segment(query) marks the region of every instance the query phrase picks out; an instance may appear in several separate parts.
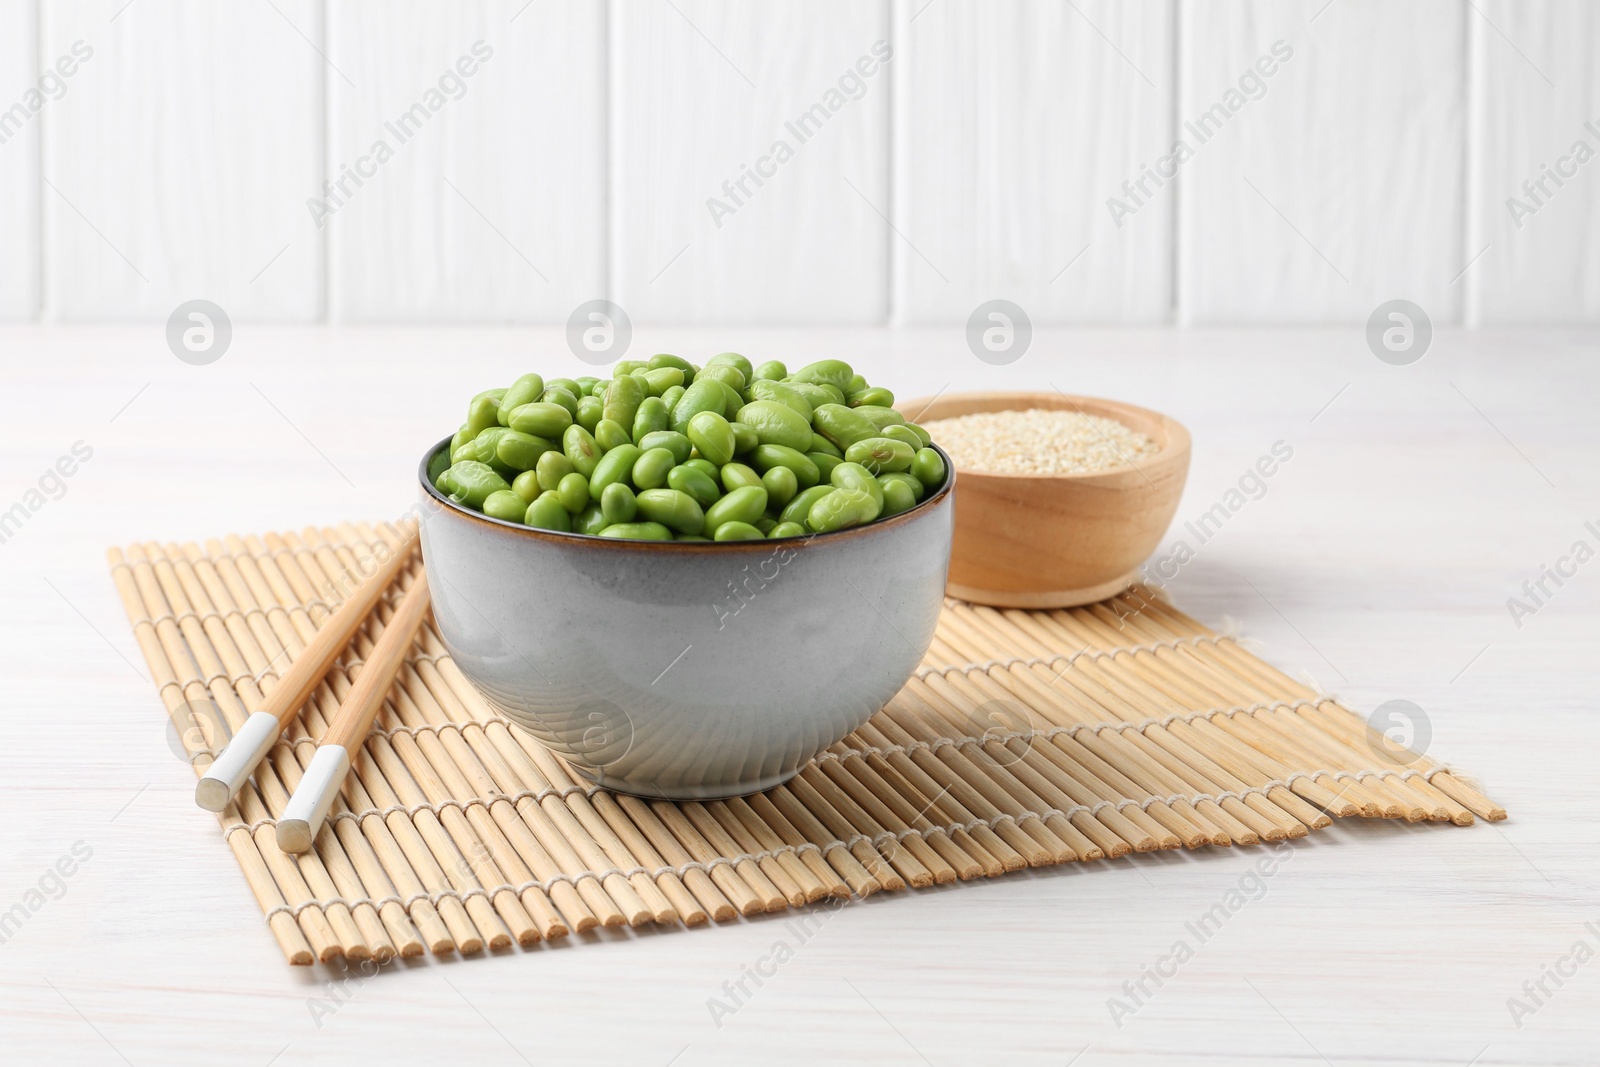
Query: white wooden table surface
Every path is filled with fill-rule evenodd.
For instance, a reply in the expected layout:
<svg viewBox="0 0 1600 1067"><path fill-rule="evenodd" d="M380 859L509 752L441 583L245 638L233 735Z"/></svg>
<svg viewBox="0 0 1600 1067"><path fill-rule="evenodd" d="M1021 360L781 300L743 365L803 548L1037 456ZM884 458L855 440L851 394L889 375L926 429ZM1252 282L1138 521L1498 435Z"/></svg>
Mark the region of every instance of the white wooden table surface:
<svg viewBox="0 0 1600 1067"><path fill-rule="evenodd" d="M239 327L227 355L208 367L180 364L157 326L0 330L0 512L12 507L79 441L93 453L0 547L0 857L0 913L20 903L27 914L0 943L0 1058L12 1063L247 1064L451 1062L662 1065L847 1062L957 1064L1583 1064L1600 1056L1600 795L1594 779L1600 562L1588 561L1518 628L1505 601L1600 525L1600 374L1592 332L1440 333L1421 363L1393 368L1374 359L1357 328L1288 332L1040 332L1022 361L992 369L968 354L960 331L637 331L634 349L702 355L728 347L790 361L839 354L905 396L944 388L1049 387L1133 400L1174 414L1194 431L1195 463L1178 522L1199 517L1277 440L1294 448L1264 496L1240 509L1169 586L1178 604L1208 623L1232 617L1276 665L1309 673L1364 712L1393 697L1416 701L1431 721L1431 753L1467 769L1512 817L1465 829L1356 822L1314 834L1217 935L1200 945L1186 927L1236 886L1262 850L1167 853L871 899L842 909L719 1028L706 1003L790 933L787 915L692 931L603 934L490 958L397 964L331 992L332 970L287 967L211 817L191 805L192 774L168 749L164 717L104 567L106 546L396 515L408 502L420 450L457 424L463 398L529 368L577 367L556 330L333 330ZM1182 939L1196 952L1132 1014L1115 1021L1107 1002ZM46 874L75 848L88 855L66 879ZM1513 1019L1509 997L1537 1009Z"/></svg>

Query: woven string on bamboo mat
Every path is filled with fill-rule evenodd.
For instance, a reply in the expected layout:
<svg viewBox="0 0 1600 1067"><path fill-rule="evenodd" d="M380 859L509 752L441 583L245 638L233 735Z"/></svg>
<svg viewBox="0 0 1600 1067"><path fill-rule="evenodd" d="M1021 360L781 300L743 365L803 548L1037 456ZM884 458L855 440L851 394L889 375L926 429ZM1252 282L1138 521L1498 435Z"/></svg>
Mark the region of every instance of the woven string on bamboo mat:
<svg viewBox="0 0 1600 1067"><path fill-rule="evenodd" d="M509 949L603 926L698 925L839 898L1002 875L1008 871L1164 849L1244 845L1301 837L1341 816L1467 824L1506 813L1447 767L1388 745L1336 699L1310 690L1142 588L1092 606L1052 611L998 610L947 600L932 646L915 675L884 709L785 784L749 797L693 804L643 800L588 785L534 739L489 710L426 624L312 852L294 857L278 850L273 827L322 733L394 608L398 587L344 654L301 716L218 820L273 935L292 964ZM383 539L370 525L110 550L113 576L138 642L198 774L350 588Z"/></svg>

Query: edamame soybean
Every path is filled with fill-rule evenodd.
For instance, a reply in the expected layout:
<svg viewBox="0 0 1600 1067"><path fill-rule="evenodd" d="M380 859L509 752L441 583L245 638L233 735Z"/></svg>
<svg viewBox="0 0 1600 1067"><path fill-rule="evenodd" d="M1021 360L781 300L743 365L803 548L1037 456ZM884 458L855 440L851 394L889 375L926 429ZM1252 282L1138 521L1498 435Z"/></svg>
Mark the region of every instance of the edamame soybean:
<svg viewBox="0 0 1600 1067"><path fill-rule="evenodd" d="M726 522L717 527L713 535L713 540L719 542L758 540L764 539L765 536L759 528L751 524L737 520Z"/></svg>
<svg viewBox="0 0 1600 1067"><path fill-rule="evenodd" d="M765 513L769 495L763 485L743 486L732 490L713 504L704 514L704 527L714 532L723 523L736 521L753 524Z"/></svg>
<svg viewBox="0 0 1600 1067"><path fill-rule="evenodd" d="M642 401L636 414L632 426L632 442L639 445L643 438L651 433L667 430L670 422L670 411L659 396L651 396Z"/></svg>
<svg viewBox="0 0 1600 1067"><path fill-rule="evenodd" d="M456 488L450 497L454 502L464 504L480 510L488 496L497 491L510 489L509 484L487 464L476 460L464 460L453 464L446 473Z"/></svg>
<svg viewBox="0 0 1600 1067"><path fill-rule="evenodd" d="M561 479L556 491L557 497L570 514L578 514L591 502L588 480L581 474L574 471Z"/></svg>
<svg viewBox="0 0 1600 1067"><path fill-rule="evenodd" d="M507 388L500 399L498 418L501 425L508 426L510 413L521 405L537 401L544 390L545 384L542 377L534 372L520 377Z"/></svg>
<svg viewBox="0 0 1600 1067"><path fill-rule="evenodd" d="M493 491L484 501L483 512L487 516L505 521L520 522L526 512L527 504L522 497L510 489Z"/></svg>
<svg viewBox="0 0 1600 1067"><path fill-rule="evenodd" d="M929 446L916 450L909 472L926 487L936 487L943 483L946 473L946 466L940 454Z"/></svg>
<svg viewBox="0 0 1600 1067"><path fill-rule="evenodd" d="M859 463L849 461L845 461L834 468L830 476L830 482L835 488L857 490L865 492L872 497L880 512L884 506L885 499L882 487L875 476Z"/></svg>
<svg viewBox="0 0 1600 1067"><path fill-rule="evenodd" d="M672 452L665 447L642 450L631 471L631 480L634 487L641 490L656 489L666 486L668 474L677 464Z"/></svg>
<svg viewBox="0 0 1600 1067"><path fill-rule="evenodd" d="M911 447L903 442L883 437L872 437L856 442L846 450L846 461L861 464L874 474L905 471L910 470L915 454Z"/></svg>
<svg viewBox="0 0 1600 1067"><path fill-rule="evenodd" d="M852 528L908 511L950 479L945 461L924 430L893 409L893 392L871 384L842 360L822 359L791 372L778 360L754 366L745 356L731 352L715 355L701 367L669 352L614 364L611 379L521 376L504 388L487 389L473 397L460 430L427 462L426 477L448 500L496 519L549 530L628 539L717 541L807 536Z"/></svg>
<svg viewBox="0 0 1600 1067"><path fill-rule="evenodd" d="M700 469L685 464L673 467L667 476L667 486L691 496L704 508L714 503L722 495L715 482Z"/></svg>
<svg viewBox="0 0 1600 1067"><path fill-rule="evenodd" d="M817 500L838 490L830 484L820 484L799 492L779 514L780 523L789 522L804 524L810 509Z"/></svg>
<svg viewBox="0 0 1600 1067"><path fill-rule="evenodd" d="M541 490L536 471L530 470L519 473L511 484L511 489L522 498L525 508L527 504L532 502L540 494Z"/></svg>
<svg viewBox="0 0 1600 1067"><path fill-rule="evenodd" d="M606 525L633 522L637 513L637 504L635 492L626 484L618 482L607 486L603 492L599 504Z"/></svg>
<svg viewBox="0 0 1600 1067"><path fill-rule="evenodd" d="M623 425L609 418L602 418L595 428L594 439L603 452L608 452L624 444L633 444L631 435Z"/></svg>
<svg viewBox="0 0 1600 1067"><path fill-rule="evenodd" d="M807 515L807 524L814 532L825 533L850 528L868 523L880 516L881 509L867 492L856 489L835 489L815 502Z"/></svg>
<svg viewBox="0 0 1600 1067"><path fill-rule="evenodd" d="M677 532L688 534L699 534L707 527L707 514L689 494L673 489L649 489L638 492L636 500L639 514L649 521L657 522Z"/></svg>
<svg viewBox="0 0 1600 1067"><path fill-rule="evenodd" d="M882 499L881 519L905 512L917 504L917 496L908 483L910 479L888 480L894 476L886 475L877 479Z"/></svg>
<svg viewBox="0 0 1600 1067"><path fill-rule="evenodd" d="M523 519L524 525L536 528L564 532L571 532L571 516L567 509L563 506L555 492L546 492L526 507Z"/></svg>
<svg viewBox="0 0 1600 1067"><path fill-rule="evenodd" d="M724 465L720 470L720 477L723 487L730 492L741 487L762 485L761 476L756 470L742 463L735 462Z"/></svg>
<svg viewBox="0 0 1600 1067"><path fill-rule="evenodd" d="M770 505L779 508L783 507L798 493L800 486L794 471L786 466L772 466L762 476L762 485L766 489Z"/></svg>
<svg viewBox="0 0 1600 1067"><path fill-rule="evenodd" d="M648 451L655 448L667 448L673 455L676 464L683 464L689 460L693 446L686 436L671 430L659 430L647 434L641 439L633 442L643 450Z"/></svg>
<svg viewBox="0 0 1600 1067"><path fill-rule="evenodd" d="M730 462L734 455L734 434L728 422L722 415L712 411L702 411L690 420L687 436L702 456L712 463L721 466Z"/></svg>
<svg viewBox="0 0 1600 1067"><path fill-rule="evenodd" d="M592 433L603 416L603 403L599 398L592 396L586 396L579 399L577 405L576 422Z"/></svg>
<svg viewBox="0 0 1600 1067"><path fill-rule="evenodd" d="M645 388L639 380L627 374L619 374L613 378L605 393L604 406L604 417L624 427L632 426L637 411L646 394Z"/></svg>
<svg viewBox="0 0 1600 1067"><path fill-rule="evenodd" d="M599 536L609 538L635 540L669 541L673 539L672 531L666 526L656 522L646 521L615 524L607 526L599 532Z"/></svg>
<svg viewBox="0 0 1600 1067"><path fill-rule="evenodd" d="M793 471L801 488L808 488L820 482L820 472L815 464L801 452L789 447L773 444L763 444L756 449L753 458L754 467L764 473L776 467L785 467Z"/></svg>
<svg viewBox="0 0 1600 1067"><path fill-rule="evenodd" d="M601 495L607 485L624 480L629 476L634 464L642 453L638 447L628 443L604 452L590 477L590 495L593 500L602 500Z"/></svg>
<svg viewBox="0 0 1600 1067"><path fill-rule="evenodd" d="M588 477L592 477L601 457L601 451L594 437L584 428L575 425L568 428L562 437L563 453L574 469Z"/></svg>

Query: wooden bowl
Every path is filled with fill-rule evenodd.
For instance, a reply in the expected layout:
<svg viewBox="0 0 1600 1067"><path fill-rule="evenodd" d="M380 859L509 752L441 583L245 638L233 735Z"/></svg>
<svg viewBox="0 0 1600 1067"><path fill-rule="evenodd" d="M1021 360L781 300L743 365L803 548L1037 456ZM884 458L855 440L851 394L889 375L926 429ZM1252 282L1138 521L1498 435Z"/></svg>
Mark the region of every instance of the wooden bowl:
<svg viewBox="0 0 1600 1067"><path fill-rule="evenodd" d="M1157 548L1173 517L1184 488L1190 457L1190 434L1181 424L1159 413L1122 402L1048 392L987 392L947 395L900 404L900 410L920 423L974 413L1035 408L1075 411L1112 418L1156 442L1162 450L1151 458L1096 473L1041 476L976 472L958 467L955 491L955 528L947 591L951 597L994 606L1036 608L1076 606L1114 596L1136 581L1139 566Z"/></svg>

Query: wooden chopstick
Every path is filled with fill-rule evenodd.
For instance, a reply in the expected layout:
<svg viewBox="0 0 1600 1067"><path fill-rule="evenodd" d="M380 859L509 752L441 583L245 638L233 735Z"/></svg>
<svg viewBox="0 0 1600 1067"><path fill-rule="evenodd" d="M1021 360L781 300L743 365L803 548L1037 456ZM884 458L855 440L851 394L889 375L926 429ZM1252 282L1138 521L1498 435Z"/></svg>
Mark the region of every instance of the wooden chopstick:
<svg viewBox="0 0 1600 1067"><path fill-rule="evenodd" d="M289 726L379 601L411 558L418 541L419 529L413 529L390 558L328 618L308 647L294 661L199 780L194 794L197 805L215 813L224 810L283 732Z"/></svg>
<svg viewBox="0 0 1600 1067"><path fill-rule="evenodd" d="M351 753L358 750L370 732L430 608L430 596L425 574L418 577L403 598L334 717L276 825L277 845L285 852L298 853L309 851L351 766Z"/></svg>

